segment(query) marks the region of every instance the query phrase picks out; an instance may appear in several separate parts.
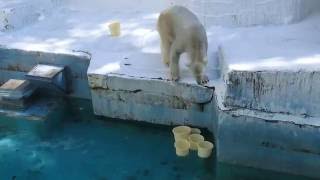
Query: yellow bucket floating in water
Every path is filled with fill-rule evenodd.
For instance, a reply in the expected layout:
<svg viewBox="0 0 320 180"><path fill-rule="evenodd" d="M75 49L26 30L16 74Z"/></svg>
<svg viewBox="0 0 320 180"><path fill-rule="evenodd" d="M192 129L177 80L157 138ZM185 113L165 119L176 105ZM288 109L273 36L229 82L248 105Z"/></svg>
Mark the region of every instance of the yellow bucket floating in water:
<svg viewBox="0 0 320 180"><path fill-rule="evenodd" d="M191 134L188 139L189 139L190 147L191 150L196 150L198 149L198 145L199 143L204 141L204 137L202 135L198 134Z"/></svg>
<svg viewBox="0 0 320 180"><path fill-rule="evenodd" d="M191 134L201 134L201 130L198 128L191 128Z"/></svg>
<svg viewBox="0 0 320 180"><path fill-rule="evenodd" d="M210 157L211 154L214 146L213 143L212 143L208 141L202 141L204 142L200 142L198 145L198 156L201 158L206 158Z"/></svg>
<svg viewBox="0 0 320 180"><path fill-rule="evenodd" d="M110 35L116 37L116 36L120 36L121 32L120 26L120 22L116 21L112 22L107 26L109 27Z"/></svg>
<svg viewBox="0 0 320 180"><path fill-rule="evenodd" d="M189 153L190 144L189 143L187 140L177 140L174 144L176 151L176 155L182 157L187 156Z"/></svg>
<svg viewBox="0 0 320 180"><path fill-rule="evenodd" d="M172 131L174 135L175 141L181 140L182 139L187 140L191 132L191 128L187 126L178 126L174 128L173 127Z"/></svg>

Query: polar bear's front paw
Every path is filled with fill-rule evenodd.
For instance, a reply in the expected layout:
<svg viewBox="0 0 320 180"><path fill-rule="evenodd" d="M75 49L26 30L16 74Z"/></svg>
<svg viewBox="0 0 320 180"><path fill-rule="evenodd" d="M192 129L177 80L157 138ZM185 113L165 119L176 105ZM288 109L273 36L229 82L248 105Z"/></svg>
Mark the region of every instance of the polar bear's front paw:
<svg viewBox="0 0 320 180"><path fill-rule="evenodd" d="M174 81L178 81L179 80L179 76L171 76L171 80Z"/></svg>
<svg viewBox="0 0 320 180"><path fill-rule="evenodd" d="M171 71L171 80L174 81L178 81L179 79L179 75L176 73L172 73Z"/></svg>
<svg viewBox="0 0 320 180"><path fill-rule="evenodd" d="M201 76L197 78L197 82L199 85L203 85L209 82L209 79L207 75L202 75L204 76Z"/></svg>
<svg viewBox="0 0 320 180"><path fill-rule="evenodd" d="M163 60L164 65L167 67L171 66L170 65L170 64L169 60Z"/></svg>

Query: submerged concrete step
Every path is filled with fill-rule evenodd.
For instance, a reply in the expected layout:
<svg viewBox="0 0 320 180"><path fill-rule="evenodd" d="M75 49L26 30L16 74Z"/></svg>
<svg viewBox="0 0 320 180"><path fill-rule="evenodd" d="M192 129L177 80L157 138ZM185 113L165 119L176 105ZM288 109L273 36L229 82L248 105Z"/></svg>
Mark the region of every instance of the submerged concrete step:
<svg viewBox="0 0 320 180"><path fill-rule="evenodd" d="M22 109L26 108L31 97L36 89L36 87L26 80L10 79L0 87L0 106L9 109Z"/></svg>
<svg viewBox="0 0 320 180"><path fill-rule="evenodd" d="M70 91L67 96L72 97L90 99L91 97L88 85L87 76L87 69L90 62L90 57L87 53L79 52L70 52L65 54L59 53L53 53L38 51L29 51L18 49L13 49L2 46L0 48L0 57L1 61L0 66L0 84L5 83L9 79L26 79L25 76L28 72L38 64L44 64L57 65L63 67L67 67L67 76L72 83L68 83Z"/></svg>

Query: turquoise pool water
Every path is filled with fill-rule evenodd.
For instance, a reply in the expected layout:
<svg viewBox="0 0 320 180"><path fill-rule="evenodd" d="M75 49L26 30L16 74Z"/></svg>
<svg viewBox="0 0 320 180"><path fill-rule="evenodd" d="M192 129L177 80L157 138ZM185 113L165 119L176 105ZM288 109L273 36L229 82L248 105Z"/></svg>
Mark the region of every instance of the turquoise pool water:
<svg viewBox="0 0 320 180"><path fill-rule="evenodd" d="M238 180L259 179L303 180L307 178L279 173L221 164L217 164L214 156L208 159L198 159L195 152L184 158L176 157L173 145L173 138L171 132L171 127L159 126L102 118L94 116L89 101L69 100L64 103L52 113L46 121L32 121L21 118L11 118L0 116L0 180L14 179L47 180L74 180L116 180L120 179L129 180L179 180L205 180L210 179L229 180L234 179ZM211 134L205 131L205 136L212 140Z"/></svg>

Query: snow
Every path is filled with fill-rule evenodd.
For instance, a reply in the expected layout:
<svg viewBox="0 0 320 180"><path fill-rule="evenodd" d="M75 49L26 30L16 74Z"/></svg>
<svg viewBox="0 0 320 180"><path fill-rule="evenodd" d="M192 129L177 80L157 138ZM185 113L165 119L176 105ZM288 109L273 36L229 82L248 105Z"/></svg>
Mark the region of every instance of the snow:
<svg viewBox="0 0 320 180"><path fill-rule="evenodd" d="M108 73L128 74L131 76L140 76L152 78L156 78L169 79L168 70L161 62L160 53L160 45L159 36L156 30L156 23L159 11L169 5L164 1L157 6L157 4L145 2L144 7L133 6L129 9L130 3L123 6L125 1L117 2L118 8L112 8L113 4L105 9L99 7L99 2L106 6L107 2L96 0L98 4L90 5L81 1L72 0L69 4L56 5L56 8L49 13L40 15L42 18L35 23L32 23L21 28L1 33L0 40L0 44L4 45L10 48L58 53L71 53L75 51L87 52L91 54L91 62L87 73L91 73L104 75ZM116 20L121 23L121 37L110 37L107 25ZM184 65L182 69L182 81L191 82L195 82L189 70ZM209 77L214 78L216 74L214 68L213 60L208 71ZM215 59L215 53L210 53L211 58ZM183 60L185 65L187 60Z"/></svg>
<svg viewBox="0 0 320 180"><path fill-rule="evenodd" d="M57 7L59 3L57 2L59 1L41 0L22 1L20 0L11 0L9 1L4 1L0 2L0 31L7 32L5 31L10 31L20 29L31 24L33 24L44 19L46 16L50 15L51 10Z"/></svg>
<svg viewBox="0 0 320 180"><path fill-rule="evenodd" d="M116 3L120 7L112 9L109 4L100 0L95 0L94 2L86 3L82 1L72 0L63 3L53 2L46 0L47 4L43 8L39 7L37 9L47 9L51 12L44 13L44 11L39 12L39 18L32 23L31 22L23 24L23 27L18 28L15 22L10 22L15 28L8 32L1 32L0 43L10 48L17 48L27 50L33 50L60 53L67 53L73 50L87 50L94 54L107 50L112 52L127 49L140 47L146 33L155 33L149 28L154 25L149 23L157 19L157 14L144 10L143 7L140 11L133 9L120 11L119 8L126 8L121 6L121 1ZM116 39L108 36L108 24L114 19L119 20L122 24L122 39ZM37 4L38 0L30 1L16 1L16 4L12 3L2 3L7 6L1 7L7 9L9 5L18 12L20 6L31 8ZM29 17L34 14L33 9L31 9L26 16ZM18 13L16 19L22 18L22 15ZM102 3L102 8L99 3ZM52 9L49 7L55 7Z"/></svg>
<svg viewBox="0 0 320 180"><path fill-rule="evenodd" d="M317 14L300 23L283 26L266 26L262 27L240 28L229 29L228 35L222 36L220 47L219 49L222 62L226 66L227 70L252 71L269 70L295 71L304 70L312 71L320 69L320 35L320 14ZM209 31L212 32L216 32L217 35L223 29L219 28L214 28ZM225 34L224 32L220 34Z"/></svg>

